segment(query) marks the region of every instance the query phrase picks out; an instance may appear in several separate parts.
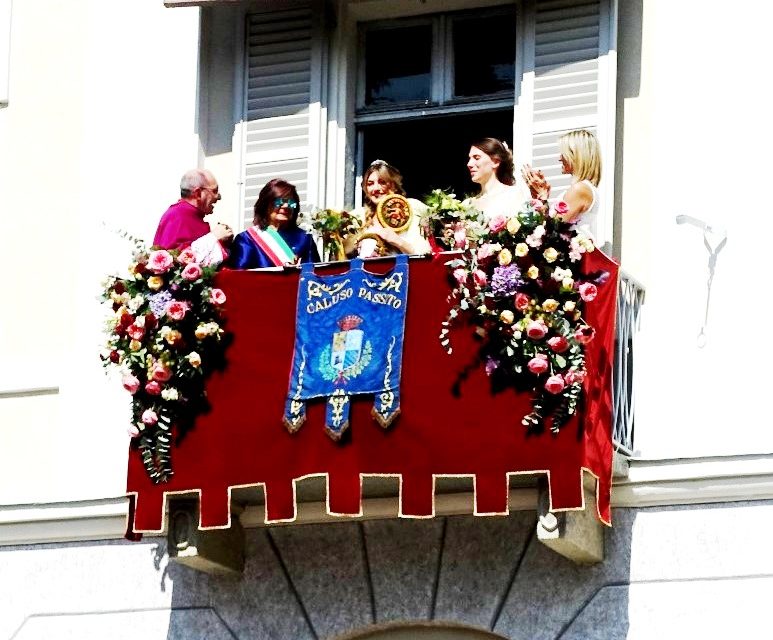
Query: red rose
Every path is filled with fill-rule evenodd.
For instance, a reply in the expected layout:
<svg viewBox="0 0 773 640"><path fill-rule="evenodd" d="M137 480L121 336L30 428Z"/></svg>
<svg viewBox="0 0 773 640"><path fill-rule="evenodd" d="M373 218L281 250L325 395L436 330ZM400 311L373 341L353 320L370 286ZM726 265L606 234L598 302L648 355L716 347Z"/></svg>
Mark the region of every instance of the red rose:
<svg viewBox="0 0 773 640"><path fill-rule="evenodd" d="M549 346L554 352L558 353L562 353L566 351L569 347L569 342L562 336L554 336L547 341Z"/></svg>
<svg viewBox="0 0 773 640"><path fill-rule="evenodd" d="M549 366L547 358L544 354L538 354L527 363L528 368L533 374L539 375L547 371Z"/></svg>
<svg viewBox="0 0 773 640"><path fill-rule="evenodd" d="M557 394L564 390L565 384L563 378L559 375L554 375L549 377L544 386L544 387L548 392L553 394Z"/></svg>
<svg viewBox="0 0 773 640"><path fill-rule="evenodd" d="M145 331L144 327L139 327L132 323L127 329L127 333L131 339L140 341L144 337Z"/></svg>
<svg viewBox="0 0 773 640"><path fill-rule="evenodd" d="M117 351L114 350L110 352L109 359L112 363L117 363L120 361L120 357Z"/></svg>
<svg viewBox="0 0 773 640"><path fill-rule="evenodd" d="M517 310L523 311L529 306L530 302L530 297L523 293L517 293L515 297L515 306Z"/></svg>
<svg viewBox="0 0 773 640"><path fill-rule="evenodd" d="M176 300L172 300L167 306L166 310L166 314L173 320L178 321L183 319L186 314L187 310L187 305L184 303Z"/></svg>
<svg viewBox="0 0 773 640"><path fill-rule="evenodd" d="M145 315L145 326L147 330L153 330L157 325L157 320L155 316L151 311Z"/></svg>
<svg viewBox="0 0 773 640"><path fill-rule="evenodd" d="M167 367L158 361L153 367L151 373L152 379L161 382L166 382L171 379L172 375L172 371Z"/></svg>
<svg viewBox="0 0 773 640"><path fill-rule="evenodd" d="M153 395L159 395L161 392L161 386L156 380L152 380L147 382L145 386L145 390L148 394Z"/></svg>
<svg viewBox="0 0 773 640"><path fill-rule="evenodd" d="M487 281L487 276L485 272L479 269L476 269L473 274L473 278L476 285L480 286L484 286Z"/></svg>
<svg viewBox="0 0 773 640"><path fill-rule="evenodd" d="M120 295L124 293L126 290L125 286L123 282L119 280L115 282L113 289L116 293Z"/></svg>
<svg viewBox="0 0 773 640"><path fill-rule="evenodd" d="M547 328L542 321L531 321L527 326L526 330L528 337L537 340L542 339L547 333Z"/></svg>

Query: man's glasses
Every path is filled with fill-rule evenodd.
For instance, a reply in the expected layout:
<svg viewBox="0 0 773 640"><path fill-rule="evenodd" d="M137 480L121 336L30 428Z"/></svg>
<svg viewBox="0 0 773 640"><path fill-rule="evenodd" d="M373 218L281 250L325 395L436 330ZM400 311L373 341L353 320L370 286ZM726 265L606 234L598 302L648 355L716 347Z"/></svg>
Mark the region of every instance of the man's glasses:
<svg viewBox="0 0 773 640"><path fill-rule="evenodd" d="M298 208L298 202L292 199L284 198L276 198L274 201L274 208L281 208L282 206L286 206L289 208L294 210Z"/></svg>

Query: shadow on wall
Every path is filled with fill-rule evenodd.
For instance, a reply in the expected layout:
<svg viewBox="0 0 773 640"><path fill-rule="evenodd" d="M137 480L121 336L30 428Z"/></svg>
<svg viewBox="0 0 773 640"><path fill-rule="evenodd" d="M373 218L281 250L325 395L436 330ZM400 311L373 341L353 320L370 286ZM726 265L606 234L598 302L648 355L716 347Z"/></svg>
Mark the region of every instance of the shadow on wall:
<svg viewBox="0 0 773 640"><path fill-rule="evenodd" d="M536 513L521 510L506 517L461 516L423 520L400 519L260 528L247 531L245 572L240 579L208 576L171 563L168 576L173 585L172 609L186 616L172 616L167 639L201 637L185 624L195 610L210 625L208 638L294 639L298 640L380 638L510 639L625 638L628 631L628 595L632 510L618 510L614 516L614 528L607 531L605 562L594 566L577 566L535 540Z"/></svg>
<svg viewBox="0 0 773 640"><path fill-rule="evenodd" d="M639 97L641 80L641 61L643 18L643 0L620 0L618 7L616 124L615 140L614 177L615 182L613 235L614 239L613 255L621 258L622 232L623 174L624 163L625 99Z"/></svg>

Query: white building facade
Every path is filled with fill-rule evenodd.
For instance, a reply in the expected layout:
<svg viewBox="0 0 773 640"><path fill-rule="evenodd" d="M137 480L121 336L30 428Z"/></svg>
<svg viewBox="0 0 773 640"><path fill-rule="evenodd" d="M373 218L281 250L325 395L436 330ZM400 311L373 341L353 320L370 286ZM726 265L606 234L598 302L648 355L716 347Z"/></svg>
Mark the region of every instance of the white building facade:
<svg viewBox="0 0 773 640"><path fill-rule="evenodd" d="M773 522L773 439L763 391L773 348L766 339L764 237L770 207L763 194L768 115L759 74L771 12L764 3L637 0L422 0L246 1L76 0L0 0L0 223L5 280L0 333L0 637L296 638L383 637L625 638L722 637L764 629L764 595L772 587L766 524ZM179 176L194 165L213 170L223 195L215 216L243 229L258 191L271 176L295 182L308 208L357 205L361 167L381 156L403 169L410 196L435 186L462 189L467 147L475 138L491 135L511 141L517 164L533 163L561 189L556 139L564 130L593 128L604 150L602 228L624 270L647 288L634 361L635 449L628 476L615 481L614 514L603 564L579 567L533 541L537 490L524 490L510 518L474 518L458 508L425 523L387 519L263 528L246 519L246 566L242 578L211 577L168 562L165 539L124 542L128 401L118 381L104 377L97 355L101 340L99 281L129 259L129 245L113 231L120 229L150 240L162 210L177 199Z"/></svg>

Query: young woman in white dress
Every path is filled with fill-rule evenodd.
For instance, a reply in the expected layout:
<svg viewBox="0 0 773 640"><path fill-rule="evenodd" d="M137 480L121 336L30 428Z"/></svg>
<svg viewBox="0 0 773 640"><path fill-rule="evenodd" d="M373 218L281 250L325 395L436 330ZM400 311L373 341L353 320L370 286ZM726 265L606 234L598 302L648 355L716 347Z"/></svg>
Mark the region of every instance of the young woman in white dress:
<svg viewBox="0 0 773 640"><path fill-rule="evenodd" d="M480 193L471 199L471 204L484 214L486 221L497 215L510 215L520 210L524 202L530 199L530 193L525 184L515 180L513 173L514 167L512 154L506 143L494 138L484 138L473 143L469 152L467 167L470 173L471 180L480 186Z"/></svg>
<svg viewBox="0 0 773 640"><path fill-rule="evenodd" d="M390 228L382 226L376 216L376 210L379 202L387 195L393 194L406 195L402 185L402 175L395 167L382 160L374 160L364 172L362 183L364 206L350 212L360 220L361 230L359 234L351 235L344 239L344 250L348 256L358 255L364 258L376 256L376 241L372 238L362 238L365 234L377 236L386 246L388 254L416 254L421 255L429 253L431 249L427 240L422 236L420 228L420 218L426 206L418 200L408 198L412 213L411 222L408 228L399 233Z"/></svg>
<svg viewBox="0 0 773 640"><path fill-rule="evenodd" d="M574 130L559 137L560 161L563 173L571 175L572 180L569 188L558 198L568 204L568 211L563 217L566 221L574 223L576 228L582 231L596 241L600 241L598 225L599 196L598 187L601 175L601 157L599 144L594 134L586 130ZM541 171L532 169L529 165L524 165L522 174L534 198L548 199L550 192L550 186Z"/></svg>

